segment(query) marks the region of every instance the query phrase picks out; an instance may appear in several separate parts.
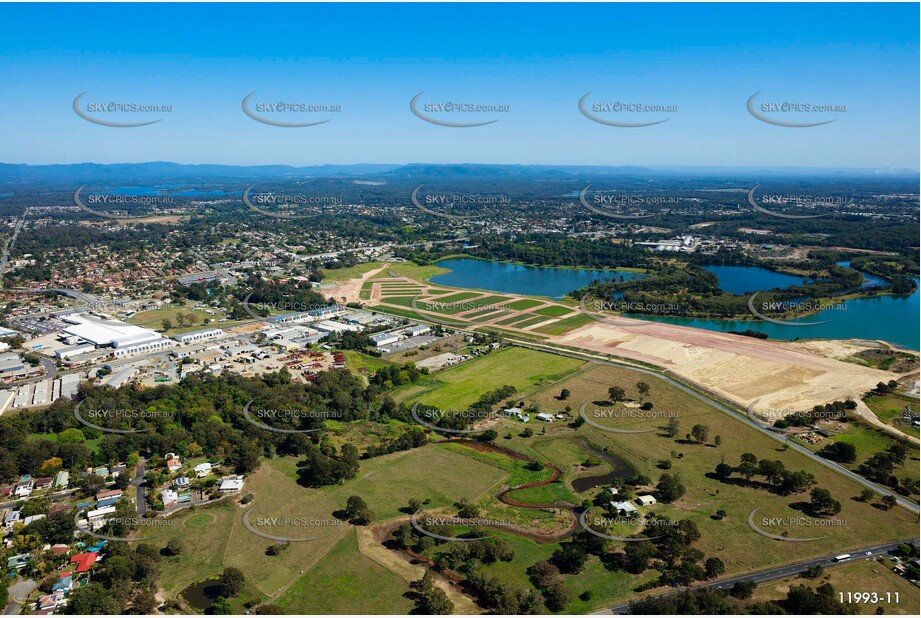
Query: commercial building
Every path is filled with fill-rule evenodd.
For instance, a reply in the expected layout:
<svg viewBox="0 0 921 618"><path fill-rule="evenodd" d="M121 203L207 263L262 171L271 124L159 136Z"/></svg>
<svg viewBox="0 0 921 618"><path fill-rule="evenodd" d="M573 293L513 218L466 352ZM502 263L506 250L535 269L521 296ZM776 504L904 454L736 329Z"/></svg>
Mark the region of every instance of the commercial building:
<svg viewBox="0 0 921 618"><path fill-rule="evenodd" d="M178 343L187 344L215 339L223 335L224 331L218 328L211 328L207 329L180 334L173 337Z"/></svg>
<svg viewBox="0 0 921 618"><path fill-rule="evenodd" d="M379 333L371 335L369 338L376 347L380 347L394 343L400 340L398 333L389 332L387 333Z"/></svg>
<svg viewBox="0 0 921 618"><path fill-rule="evenodd" d="M23 370L25 367L24 363L17 353L13 352L0 354L0 375L10 373L14 373Z"/></svg>

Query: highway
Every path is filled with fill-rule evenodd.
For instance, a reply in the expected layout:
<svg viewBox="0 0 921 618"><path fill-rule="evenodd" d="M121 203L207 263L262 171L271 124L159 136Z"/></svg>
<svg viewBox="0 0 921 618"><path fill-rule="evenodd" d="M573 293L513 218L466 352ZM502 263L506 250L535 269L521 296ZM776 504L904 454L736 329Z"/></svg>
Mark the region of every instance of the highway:
<svg viewBox="0 0 921 618"><path fill-rule="evenodd" d="M896 548L902 543L917 543L919 539L906 539L900 542L890 543L861 548L850 552L852 557L848 560L840 563L835 561L834 556L827 556L747 574L692 586L688 588L676 590L646 598L665 598L676 595L685 590L712 587L723 589L731 588L735 583L743 581L751 581L759 583L780 579L796 575L816 566L829 567L859 560L870 559L887 553ZM594 614L626 614L629 607L628 602L596 612Z"/></svg>

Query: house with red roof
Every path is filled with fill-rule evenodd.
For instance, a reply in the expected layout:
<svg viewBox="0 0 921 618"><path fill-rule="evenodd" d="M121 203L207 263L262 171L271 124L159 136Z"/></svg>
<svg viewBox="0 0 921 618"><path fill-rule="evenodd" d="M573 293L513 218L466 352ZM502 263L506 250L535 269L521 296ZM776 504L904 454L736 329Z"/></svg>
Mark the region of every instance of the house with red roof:
<svg viewBox="0 0 921 618"><path fill-rule="evenodd" d="M77 564L76 573L83 573L89 570L89 569L96 561L98 554L97 552L89 552L85 553L74 555L69 562Z"/></svg>

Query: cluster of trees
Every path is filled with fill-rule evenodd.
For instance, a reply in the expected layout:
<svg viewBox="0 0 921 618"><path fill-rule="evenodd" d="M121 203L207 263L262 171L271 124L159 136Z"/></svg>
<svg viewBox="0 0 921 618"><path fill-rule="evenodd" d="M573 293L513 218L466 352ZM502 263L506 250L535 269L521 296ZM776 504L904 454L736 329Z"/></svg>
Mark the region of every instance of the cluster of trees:
<svg viewBox="0 0 921 618"><path fill-rule="evenodd" d="M817 405L808 411L792 413L785 416L781 419L776 420L773 425L778 428L785 428L793 426L805 426L814 424L822 420L831 420L846 419L848 411L857 409L857 403L852 400L846 400L844 401L837 401L823 405Z"/></svg>
<svg viewBox="0 0 921 618"><path fill-rule="evenodd" d="M742 600L750 598L756 586L753 582L739 582L728 590L719 590L711 587L686 590L674 595L653 597L630 603L628 614L639 615L729 615L735 614L764 615L837 615L858 613L852 606L840 603L835 589L827 583L814 588L802 584L790 587L784 599L754 603L746 603Z"/></svg>
<svg viewBox="0 0 921 618"><path fill-rule="evenodd" d="M377 445L373 445L368 447L362 457L363 459L367 459L423 446L428 443L428 435L419 427L412 427L404 431L400 436Z"/></svg>
<svg viewBox="0 0 921 618"><path fill-rule="evenodd" d="M650 314L724 318L751 317L748 305L750 294L735 294L720 290L718 276L693 263L684 265L669 263L653 264L653 276L628 281L594 282L573 294L578 297L590 292L595 297L613 300L616 296L617 303L630 304L633 312ZM859 290L864 277L855 270L831 264L822 269L828 273L823 277L817 271L799 285L763 291L757 301L779 303L805 298L830 298ZM717 256L707 255L706 264L718 263ZM784 311L775 317L797 315L792 311ZM763 264L765 268L776 269L773 264ZM694 262L696 258L688 257L689 262Z"/></svg>
<svg viewBox="0 0 921 618"><path fill-rule="evenodd" d="M816 484L815 476L805 471L791 471L786 469L783 463L778 460L759 459L753 453L743 453L740 458L740 464L734 467L724 463L717 464L715 472L717 477L723 480L729 479L732 474L737 473L748 481L757 476L761 476L771 490L783 495L795 494L809 489Z"/></svg>
<svg viewBox="0 0 921 618"><path fill-rule="evenodd" d="M107 545L107 557L100 567L94 569L92 581L85 586L75 589L71 594L67 611L71 614L84 615L115 614L129 613L152 614L159 604L156 599L157 583L161 570L161 557L159 549L147 543L136 543L113 542ZM48 592L56 577L56 573L42 581L40 589Z"/></svg>
<svg viewBox="0 0 921 618"><path fill-rule="evenodd" d="M686 487L679 475L666 474L662 474L656 486L656 494L659 501L666 503L671 503L681 498L686 493Z"/></svg>
<svg viewBox="0 0 921 618"><path fill-rule="evenodd" d="M894 474L894 469L903 464L911 449L906 440L899 440L891 444L885 451L874 454L860 465L856 471L869 480L876 482L891 488L898 493L908 496L919 493L918 482L907 475L900 479Z"/></svg>
<svg viewBox="0 0 921 618"><path fill-rule="evenodd" d="M717 557L706 558L704 554L692 545L701 536L696 524L690 520L673 521L666 517L653 516L647 523L641 535L650 539L637 542L626 543L622 554L617 557L619 563L627 572L639 574L652 567L660 572L660 578L655 582L651 582L647 587L655 587L661 585L686 586L695 581L715 578L724 573L725 567L722 561Z"/></svg>
<svg viewBox="0 0 921 618"><path fill-rule="evenodd" d="M359 456L357 448L349 443L343 444L339 451L332 444L324 443L318 446L309 447L303 460L297 462L297 471L298 483L306 487L318 487L339 484L356 476L359 470Z"/></svg>
<svg viewBox="0 0 921 618"><path fill-rule="evenodd" d="M430 571L426 571L422 578L410 583L410 597L415 603L415 613L423 615L449 615L454 613L454 605L447 596L447 594L436 585L436 575Z"/></svg>
<svg viewBox="0 0 921 618"><path fill-rule="evenodd" d="M413 362L408 362L401 366L393 365L387 365L380 368L369 378L370 383L378 386L384 390L390 390L397 387L409 384L414 384L423 376L429 373L428 368L418 369Z"/></svg>
<svg viewBox="0 0 921 618"><path fill-rule="evenodd" d="M466 581L476 596L478 604L484 607L495 608L495 613L501 615L533 615L542 613L543 597L535 590L526 586L522 586L506 583L482 571L478 571L470 575Z"/></svg>

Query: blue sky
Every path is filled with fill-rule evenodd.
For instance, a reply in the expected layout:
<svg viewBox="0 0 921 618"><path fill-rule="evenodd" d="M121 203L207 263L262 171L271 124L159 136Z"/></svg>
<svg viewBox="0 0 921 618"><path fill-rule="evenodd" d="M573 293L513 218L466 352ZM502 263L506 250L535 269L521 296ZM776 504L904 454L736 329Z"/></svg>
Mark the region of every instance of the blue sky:
<svg viewBox="0 0 921 618"><path fill-rule="evenodd" d="M604 4L403 4L189 4L1 5L0 70L5 110L0 116L0 161L34 163L177 161L183 163L280 164L451 162L628 165L707 165L919 168L919 8L917 4ZM267 115L285 121L334 120L316 127L282 128L261 124L242 114L241 99L254 90L256 100L341 105L339 113ZM106 128L80 119L70 107L82 91L86 101L172 105L171 113L96 116L121 122L164 118L159 124L136 128ZM424 122L410 113L409 99L424 90L422 102L457 101L510 106L509 113L430 115L442 119L463 122L501 118L500 122L476 128L448 128ZM761 122L746 112L746 99L760 90L759 102L788 101L846 105L845 113L773 114L776 119L796 122L837 119L819 128L785 128ZM591 90L589 103L622 101L679 106L675 113L597 114L612 120L632 122L669 118L660 125L638 128L610 127L590 121L578 112L578 100Z"/></svg>

